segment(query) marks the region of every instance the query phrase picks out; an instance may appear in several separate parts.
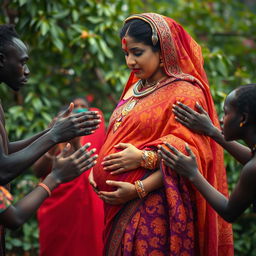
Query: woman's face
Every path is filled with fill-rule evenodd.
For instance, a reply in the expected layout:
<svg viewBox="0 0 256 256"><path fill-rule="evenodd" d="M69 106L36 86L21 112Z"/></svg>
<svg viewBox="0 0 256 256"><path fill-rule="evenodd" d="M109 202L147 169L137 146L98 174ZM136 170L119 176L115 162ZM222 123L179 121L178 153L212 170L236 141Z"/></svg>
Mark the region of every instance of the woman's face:
<svg viewBox="0 0 256 256"><path fill-rule="evenodd" d="M88 104L82 99L80 98L78 98L73 101L74 105L74 107L75 109L80 108L88 108Z"/></svg>
<svg viewBox="0 0 256 256"><path fill-rule="evenodd" d="M240 124L242 120L242 116L237 110L234 103L235 99L235 91L232 91L227 97L225 101L224 108L223 127L223 133L226 141L236 140L241 138L241 131Z"/></svg>
<svg viewBox="0 0 256 256"><path fill-rule="evenodd" d="M148 80L148 82L153 82L157 81L162 78L164 74L160 65L160 52L153 52L151 46L146 45L140 42L136 42L133 38L129 36L125 36L122 40L122 49L125 55L126 63L129 69L134 72L137 78L142 79Z"/></svg>

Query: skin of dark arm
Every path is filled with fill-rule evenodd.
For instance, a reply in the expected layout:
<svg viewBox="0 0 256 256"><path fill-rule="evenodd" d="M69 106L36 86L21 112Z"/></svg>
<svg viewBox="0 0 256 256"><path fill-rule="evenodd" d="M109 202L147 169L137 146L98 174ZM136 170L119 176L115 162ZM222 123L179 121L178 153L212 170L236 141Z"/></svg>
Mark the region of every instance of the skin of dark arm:
<svg viewBox="0 0 256 256"><path fill-rule="evenodd" d="M48 171L52 169L52 165L57 153L58 153L59 149L59 148L57 145L52 148L45 154L38 159L34 164L32 168L35 174L38 178L44 177L50 172ZM70 143L72 148L75 152L77 150L81 147L80 138L81 137L77 137L75 138L68 143Z"/></svg>
<svg viewBox="0 0 256 256"><path fill-rule="evenodd" d="M22 140L13 142L9 142L9 143L8 147L9 146L8 150L9 154L16 152L23 149L43 135L49 131L51 129L47 129L43 131L38 133L38 134L32 136L32 137Z"/></svg>
<svg viewBox="0 0 256 256"><path fill-rule="evenodd" d="M55 188L62 183L67 182L75 178L81 174L95 165L96 161L97 155L91 157L91 155L97 150L93 149L89 152L85 151L89 146L91 144L88 144L83 147L68 157L64 157L64 153L57 157L56 161L53 165L53 169L51 173L43 180L43 183L48 186L51 191ZM14 205L9 206L5 211L0 214L0 223L6 227L12 229L18 228L21 225L38 209L41 204L48 196L48 192L42 187L38 186L35 189Z"/></svg>
<svg viewBox="0 0 256 256"><path fill-rule="evenodd" d="M41 178L39 177L44 177L52 168L53 159L55 158L54 154L50 154L48 150L48 153L45 154L38 159L34 164L32 168L36 176L36 177Z"/></svg>
<svg viewBox="0 0 256 256"><path fill-rule="evenodd" d="M0 185L4 185L8 183L17 176L24 171L35 162L35 161L52 147L57 144L61 142L66 141L78 136L90 134L96 129L98 128L99 121L99 117L96 112L86 112L72 115L65 117L64 114L58 118L56 122L50 130L38 138L32 143L23 149L15 153L6 155L3 150L3 144L1 136L0 139Z"/></svg>
<svg viewBox="0 0 256 256"><path fill-rule="evenodd" d="M256 192L255 188L256 176L256 171L255 166L256 162L255 159L253 164L251 160L242 170L241 175L238 183L235 188L230 197L230 199L228 199L211 185L203 176L198 169L195 157L193 153L190 148L186 145L186 149L189 155L187 156L182 153L172 146L166 143L168 150L161 146L159 147L161 156L163 159L165 165L168 166L174 170L179 174L189 179L219 215L224 219L229 222L233 222L243 213L246 208L248 208L255 198Z"/></svg>
<svg viewBox="0 0 256 256"><path fill-rule="evenodd" d="M181 102L177 102L173 106L173 111L175 115L175 119L182 124L194 132L205 135L210 137L223 147L226 150L238 161L243 165L247 163L251 158L251 152L249 148L239 143L234 141L228 142L224 139L222 132L215 126L213 124L208 114L198 102L196 103L196 107L199 112L195 111Z"/></svg>

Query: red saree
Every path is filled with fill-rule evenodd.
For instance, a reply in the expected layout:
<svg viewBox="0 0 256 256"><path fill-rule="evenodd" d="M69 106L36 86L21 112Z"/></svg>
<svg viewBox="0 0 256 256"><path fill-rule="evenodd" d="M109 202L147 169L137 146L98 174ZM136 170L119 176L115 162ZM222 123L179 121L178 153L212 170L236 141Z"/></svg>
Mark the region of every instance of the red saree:
<svg viewBox="0 0 256 256"><path fill-rule="evenodd" d="M210 183L224 194L228 194L222 149L214 141L207 137L195 134L174 120L172 106L176 101L180 101L194 108L197 101L207 110L215 125L219 125L204 70L200 46L194 41L180 25L171 19L157 14L151 13L133 16L138 19L149 20L157 30L158 36L160 40L165 72L170 78L152 93L139 99L133 109L123 118L121 123L115 131L114 127L116 122L119 118L125 104L117 108L112 114L106 139L99 155L98 162L94 169L94 179L101 190L109 191L113 189L104 183L107 179L131 182L141 179L150 174L148 170L141 168L119 175L113 176L103 170L101 164L103 157L117 151L112 147L120 142L130 143L140 149L154 147L166 141L185 153L184 147L186 141L196 155L200 170ZM113 206L105 203L105 255L197 255L207 256L214 255L233 255L233 242L231 225L227 223L218 216L195 189L184 179L169 168L162 166L165 187L150 194L142 200L136 200L124 205ZM132 73L122 95L122 98L132 85L136 79Z"/></svg>
<svg viewBox="0 0 256 256"><path fill-rule="evenodd" d="M102 202L95 193L88 181L89 170L76 179L67 183L62 184L52 192L51 197L47 198L38 210L37 218L38 217L40 236L39 235L40 251L40 256L85 256L87 255L102 256L103 245L102 236L104 224L104 219L103 206ZM90 108L90 110L100 112L102 121L100 127L94 132L96 133L87 136L81 137L81 145L91 142L92 146L88 149L96 148L98 153L103 143L105 135L105 127L102 112L98 109L94 108Z"/></svg>

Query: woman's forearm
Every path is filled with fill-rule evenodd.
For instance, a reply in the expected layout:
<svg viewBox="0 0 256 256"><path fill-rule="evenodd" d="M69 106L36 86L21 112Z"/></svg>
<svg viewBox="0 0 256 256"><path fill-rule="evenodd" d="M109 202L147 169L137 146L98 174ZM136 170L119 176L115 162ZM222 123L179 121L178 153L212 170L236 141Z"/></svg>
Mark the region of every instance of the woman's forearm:
<svg viewBox="0 0 256 256"><path fill-rule="evenodd" d="M148 193L158 189L162 187L163 185L163 179L162 172L159 170L157 170L145 179L143 180L143 184L146 192Z"/></svg>

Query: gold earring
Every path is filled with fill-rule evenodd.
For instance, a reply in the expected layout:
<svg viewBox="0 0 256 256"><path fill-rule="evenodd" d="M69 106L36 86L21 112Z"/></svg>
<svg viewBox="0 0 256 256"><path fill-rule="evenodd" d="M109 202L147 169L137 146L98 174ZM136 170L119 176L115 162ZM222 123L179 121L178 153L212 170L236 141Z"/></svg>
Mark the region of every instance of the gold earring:
<svg viewBox="0 0 256 256"><path fill-rule="evenodd" d="M239 126L242 127L244 126L244 123L242 122L241 121Z"/></svg>

